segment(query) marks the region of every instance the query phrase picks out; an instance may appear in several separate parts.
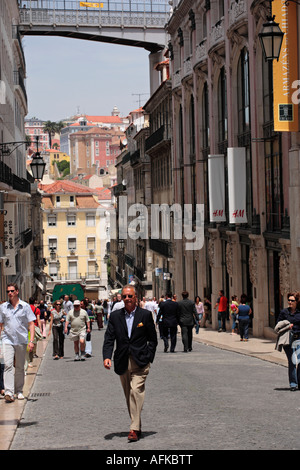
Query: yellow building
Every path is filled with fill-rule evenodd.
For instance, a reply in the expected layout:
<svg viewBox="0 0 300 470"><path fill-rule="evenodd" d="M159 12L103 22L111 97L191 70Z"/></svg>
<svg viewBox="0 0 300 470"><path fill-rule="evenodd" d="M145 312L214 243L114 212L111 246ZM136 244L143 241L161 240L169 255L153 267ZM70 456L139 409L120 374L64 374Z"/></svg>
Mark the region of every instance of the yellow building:
<svg viewBox="0 0 300 470"><path fill-rule="evenodd" d="M52 149L48 149L45 154L49 156L49 176L52 177L59 177L60 175L56 163L61 162L65 159L69 164L70 162L70 156L67 154L58 150Z"/></svg>
<svg viewBox="0 0 300 470"><path fill-rule="evenodd" d="M43 209L44 253L47 263L45 270L48 274L47 291L51 293L56 283L80 283L84 288L87 296L92 299L107 298L107 268L105 261L108 229L106 218L107 211L105 207L98 203L92 190L82 185L68 181L60 180L48 185L39 185L43 195L42 202Z"/></svg>

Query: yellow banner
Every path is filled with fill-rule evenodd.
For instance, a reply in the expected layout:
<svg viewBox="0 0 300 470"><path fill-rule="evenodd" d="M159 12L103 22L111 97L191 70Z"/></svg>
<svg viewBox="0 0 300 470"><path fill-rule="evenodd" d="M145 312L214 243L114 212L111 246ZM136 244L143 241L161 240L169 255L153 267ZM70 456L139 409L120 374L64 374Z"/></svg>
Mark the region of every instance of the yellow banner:
<svg viewBox="0 0 300 470"><path fill-rule="evenodd" d="M99 8L99 7L103 8L103 3L96 3L84 2L80 2L80 6L85 7L95 8Z"/></svg>
<svg viewBox="0 0 300 470"><path fill-rule="evenodd" d="M281 30L285 33L280 54L279 61L273 60L273 77L274 99L274 131L286 131L295 132L299 131L298 108L297 102L293 102L293 94L295 91L295 87L293 84L298 78L298 53L297 30L297 4L290 2L285 3L285 0L274 0L272 3L272 12L275 16L275 22L279 23Z"/></svg>

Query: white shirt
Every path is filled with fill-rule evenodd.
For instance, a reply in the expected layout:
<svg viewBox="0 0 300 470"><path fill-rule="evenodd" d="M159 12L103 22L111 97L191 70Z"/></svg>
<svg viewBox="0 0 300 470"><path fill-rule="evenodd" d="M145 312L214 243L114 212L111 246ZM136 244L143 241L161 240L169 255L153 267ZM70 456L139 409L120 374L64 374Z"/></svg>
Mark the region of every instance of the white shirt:
<svg viewBox="0 0 300 470"><path fill-rule="evenodd" d="M125 316L128 332L128 336L130 339L131 335L132 327L134 319L134 315L136 310L136 308L131 312L130 313L125 310Z"/></svg>
<svg viewBox="0 0 300 470"><path fill-rule="evenodd" d="M116 302L111 311L111 312L117 310L121 310L119 309L125 308L125 305L123 300L122 300L118 302Z"/></svg>
<svg viewBox="0 0 300 470"><path fill-rule="evenodd" d="M28 338L29 322L35 321L36 317L31 308L29 304L20 299L15 309L9 301L4 303L0 305L0 323L3 323L3 327L2 338L3 343L14 345L14 346L28 343Z"/></svg>

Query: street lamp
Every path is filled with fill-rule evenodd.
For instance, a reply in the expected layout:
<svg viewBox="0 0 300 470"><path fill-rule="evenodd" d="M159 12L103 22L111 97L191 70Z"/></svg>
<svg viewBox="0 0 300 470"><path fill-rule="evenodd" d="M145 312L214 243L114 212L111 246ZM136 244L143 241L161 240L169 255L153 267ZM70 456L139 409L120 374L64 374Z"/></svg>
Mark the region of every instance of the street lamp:
<svg viewBox="0 0 300 470"><path fill-rule="evenodd" d="M276 59L278 62L284 34L281 30L278 23L275 22L275 15L271 16L272 9L271 4L272 0L270 0L270 15L267 16L267 22L263 24L263 28L261 33L259 33L259 37L266 61L271 61Z"/></svg>
<svg viewBox="0 0 300 470"><path fill-rule="evenodd" d="M37 151L33 154L32 158L32 162L30 164L31 169L33 177L36 180L41 180L43 177L45 169L46 164L43 159L38 150L38 146L39 136L38 137L37 135L36 140Z"/></svg>

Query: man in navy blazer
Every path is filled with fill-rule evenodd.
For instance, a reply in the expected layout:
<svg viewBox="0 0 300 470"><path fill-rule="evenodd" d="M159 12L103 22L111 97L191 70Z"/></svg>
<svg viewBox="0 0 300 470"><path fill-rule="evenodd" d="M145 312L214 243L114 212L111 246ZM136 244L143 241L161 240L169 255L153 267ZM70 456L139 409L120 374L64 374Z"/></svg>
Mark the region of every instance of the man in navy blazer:
<svg viewBox="0 0 300 470"><path fill-rule="evenodd" d="M162 338L164 342L164 352L167 352L169 347L169 342L168 337L170 332L170 340L171 346L170 351L175 353L175 349L177 341L177 326L179 323L179 312L178 303L172 300L172 293L166 293L166 300L160 303L160 307L159 312L157 318L157 322L159 322L162 316Z"/></svg>
<svg viewBox="0 0 300 470"><path fill-rule="evenodd" d="M145 389L145 381L150 369L150 364L154 360L157 344L157 336L152 314L148 310L140 308L137 304L137 298L135 288L131 285L127 285L122 290L122 298L125 304L125 308L111 312L104 338L103 351L103 361L105 369L110 369L112 364L112 356L115 343L116 347L113 358L114 362L114 370L120 376L121 382L125 395L128 409L131 420L130 431L128 437L128 441L137 441L141 433L141 413L144 401Z"/></svg>

